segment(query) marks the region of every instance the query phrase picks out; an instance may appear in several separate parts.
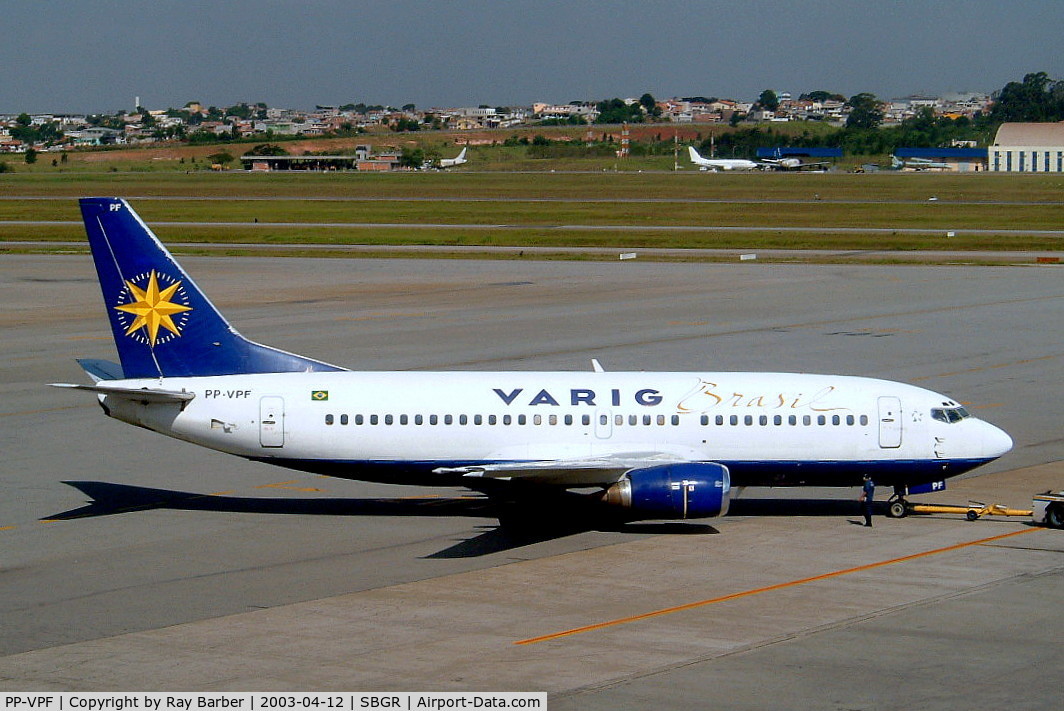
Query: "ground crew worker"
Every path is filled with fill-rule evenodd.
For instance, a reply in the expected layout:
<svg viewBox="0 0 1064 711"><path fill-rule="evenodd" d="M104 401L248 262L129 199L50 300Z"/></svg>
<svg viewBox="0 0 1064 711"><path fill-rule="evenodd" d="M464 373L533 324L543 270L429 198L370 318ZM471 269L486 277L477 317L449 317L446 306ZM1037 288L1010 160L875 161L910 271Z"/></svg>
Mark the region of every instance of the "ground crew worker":
<svg viewBox="0 0 1064 711"><path fill-rule="evenodd" d="M871 478L870 474L865 473L863 477L863 485L862 492L859 499L862 505L862 510L865 520L864 526L868 527L872 527L872 518L873 502L875 490L875 485Z"/></svg>

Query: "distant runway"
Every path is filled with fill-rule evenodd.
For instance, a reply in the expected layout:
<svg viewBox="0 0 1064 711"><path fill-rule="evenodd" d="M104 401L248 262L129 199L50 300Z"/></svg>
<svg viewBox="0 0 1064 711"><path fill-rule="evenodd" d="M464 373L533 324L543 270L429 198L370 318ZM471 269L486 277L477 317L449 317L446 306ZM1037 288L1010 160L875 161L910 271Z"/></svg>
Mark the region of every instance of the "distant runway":
<svg viewBox="0 0 1064 711"><path fill-rule="evenodd" d="M1028 530L1022 520L882 519L872 531L849 524L855 491L746 491L729 517L679 524L653 523L524 543L499 533L484 500L461 490L395 487L314 477L229 458L106 419L90 398L46 387L47 382L83 380L74 357L115 357L89 256L0 255L0 394L0 464L6 492L0 503L0 689L496 689L549 690L557 708L643 708L697 698L721 708L749 708L761 700L791 708L858 707L870 689L920 708L947 708L999 700L1006 673L1022 681L1064 664L1052 624L1064 599L1059 531ZM1015 451L935 499L964 502L969 496L1023 508L1037 488L1064 487L1063 406L1056 385L1064 356L1064 285L1056 268L840 266L483 260L188 258L190 273L242 332L253 339L337 363L367 369L590 369L594 357L610 370L747 370L837 372L912 382L958 399L1014 436ZM607 627L523 645L519 643L602 623ZM1008 621L1008 640L996 635L987 612ZM936 673L912 673L914 660Z"/></svg>
<svg viewBox="0 0 1064 711"><path fill-rule="evenodd" d="M912 262L926 264L1035 264L1040 260L1054 263L1063 259L1058 251L966 251L858 249L757 249L643 248L501 246L493 245L397 245L322 243L305 243L171 242L168 247L176 251L193 250L198 253L251 251L258 254L294 252L305 253L325 252L355 257L362 255L403 257L407 255L478 258L497 256L501 258L526 257L530 259L564 257L579 258L585 256L616 261L622 253L646 260L727 261L756 260L816 263L821 262ZM80 241L20 241L0 241L0 248L49 251L61 249L82 252L88 252L87 243Z"/></svg>
<svg viewBox="0 0 1064 711"><path fill-rule="evenodd" d="M183 202L216 201L232 202L245 201L356 202L408 202L507 203L547 203L570 204L574 203L607 204L767 204L794 205L803 204L878 205L903 205L926 204L928 200L825 199L813 197L805 199L745 198L610 198L583 197L577 198L555 197L403 196L244 196L234 197L212 196L144 196L128 195L122 197L131 201L179 201ZM936 198L932 201L944 206L957 205L1044 206L1064 205L1064 201L999 201L977 200L940 200ZM73 202L74 196L0 196L0 200L19 201L52 201Z"/></svg>
<svg viewBox="0 0 1064 711"><path fill-rule="evenodd" d="M753 233L772 232L786 233L943 235L948 232L942 228L854 227L800 227L777 225L684 225L612 224L600 225L578 224L538 224L423 223L302 222L218 222L151 221L154 228L233 227L262 229L289 228L334 229L416 229L477 231L486 230L545 230L607 232L725 232ZM957 235L1020 235L1064 237L1064 230L991 229L956 228L948 231ZM0 225L23 226L82 226L82 221L49 221L5 220Z"/></svg>

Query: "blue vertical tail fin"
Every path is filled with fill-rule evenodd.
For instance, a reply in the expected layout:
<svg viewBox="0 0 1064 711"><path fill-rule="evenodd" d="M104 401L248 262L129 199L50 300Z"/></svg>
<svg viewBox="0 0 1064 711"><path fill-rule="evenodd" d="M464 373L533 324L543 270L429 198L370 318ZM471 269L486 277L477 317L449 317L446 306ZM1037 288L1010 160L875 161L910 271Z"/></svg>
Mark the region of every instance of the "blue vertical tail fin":
<svg viewBox="0 0 1064 711"><path fill-rule="evenodd" d="M114 198L82 198L80 205L105 304L125 378L208 376L237 374L342 370L334 366L249 341L234 330L125 200Z"/></svg>

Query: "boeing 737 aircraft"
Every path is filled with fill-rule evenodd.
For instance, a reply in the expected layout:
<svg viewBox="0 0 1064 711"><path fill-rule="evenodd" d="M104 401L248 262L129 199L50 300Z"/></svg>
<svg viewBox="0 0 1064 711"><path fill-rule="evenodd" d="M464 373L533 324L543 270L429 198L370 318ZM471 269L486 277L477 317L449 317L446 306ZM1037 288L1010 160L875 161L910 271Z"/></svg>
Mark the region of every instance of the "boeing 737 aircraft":
<svg viewBox="0 0 1064 711"><path fill-rule="evenodd" d="M727 513L732 486L771 485L856 486L866 472L903 496L908 486L940 481L991 461L1008 451L1013 443L1005 432L976 418L952 398L906 384L853 376L741 372L605 372L597 365L589 372L358 372L252 342L233 329L125 200L85 197L80 203L120 363L80 360L93 385L55 384L94 393L107 416L189 442L259 462L339 477L395 483L462 485L506 502L574 489L630 520L710 517Z"/></svg>
<svg viewBox="0 0 1064 711"><path fill-rule="evenodd" d="M466 154L467 148L463 148L461 152L455 158L449 159L435 159L427 160L421 165L422 170L445 169L461 165L467 162Z"/></svg>
<svg viewBox="0 0 1064 711"><path fill-rule="evenodd" d="M779 171L814 171L823 170L830 165L830 161L804 162L799 158L790 156L785 158L777 147L774 158L768 158L762 159L762 164L767 168Z"/></svg>
<svg viewBox="0 0 1064 711"><path fill-rule="evenodd" d="M722 170L744 170L757 169L761 167L758 163L745 159L727 159L705 158L692 146L689 146L689 152L690 160L704 170L709 170L713 171Z"/></svg>
<svg viewBox="0 0 1064 711"><path fill-rule="evenodd" d="M440 159L438 162L438 167L445 169L446 168L458 166L467 162L466 155L467 149L465 146L458 155L452 159Z"/></svg>
<svg viewBox="0 0 1064 711"><path fill-rule="evenodd" d="M944 162L939 162L924 158L913 158L903 161L892 155L891 158L892 168L899 170L904 168L919 171L933 170L942 171L951 169L951 164Z"/></svg>

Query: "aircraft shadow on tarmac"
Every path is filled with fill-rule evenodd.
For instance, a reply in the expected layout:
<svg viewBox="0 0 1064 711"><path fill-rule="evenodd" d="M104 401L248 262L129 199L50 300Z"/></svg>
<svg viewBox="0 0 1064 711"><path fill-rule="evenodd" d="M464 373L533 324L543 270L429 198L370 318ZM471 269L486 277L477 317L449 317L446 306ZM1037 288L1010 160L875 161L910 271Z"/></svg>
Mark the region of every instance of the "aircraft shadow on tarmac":
<svg viewBox="0 0 1064 711"><path fill-rule="evenodd" d="M68 520L158 509L239 513L306 515L326 516L451 516L492 517L491 501L484 497L325 498L274 498L231 496L223 494L206 494L94 481L67 481L62 482L81 491L92 499L84 506L47 517L48 520Z"/></svg>
<svg viewBox="0 0 1064 711"><path fill-rule="evenodd" d="M90 500L86 505L49 516L45 520L62 521L160 509L233 513L277 514L323 516L444 517L499 518L501 508L486 496L375 498L272 498L205 494L96 481L66 481L69 485L84 493ZM566 510L559 517L557 508L526 511L515 526L503 513L503 525L478 527L481 533L426 558L459 558L480 556L590 531L609 531L647 535L702 535L719 533L714 527L702 523L657 521L645 522L623 522L589 514L586 504L581 504L579 494L552 501ZM847 516L856 514L857 505L853 501L808 499L740 499L732 502L729 516Z"/></svg>

